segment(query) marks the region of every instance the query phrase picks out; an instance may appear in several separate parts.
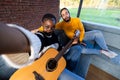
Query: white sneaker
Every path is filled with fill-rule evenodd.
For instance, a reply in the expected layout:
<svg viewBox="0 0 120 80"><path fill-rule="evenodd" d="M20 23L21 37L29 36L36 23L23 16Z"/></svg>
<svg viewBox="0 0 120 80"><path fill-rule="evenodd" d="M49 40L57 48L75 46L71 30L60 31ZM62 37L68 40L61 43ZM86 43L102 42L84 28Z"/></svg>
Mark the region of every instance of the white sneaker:
<svg viewBox="0 0 120 80"><path fill-rule="evenodd" d="M114 58L119 54L114 53L116 52L111 51L101 50L101 53L105 55L110 58Z"/></svg>

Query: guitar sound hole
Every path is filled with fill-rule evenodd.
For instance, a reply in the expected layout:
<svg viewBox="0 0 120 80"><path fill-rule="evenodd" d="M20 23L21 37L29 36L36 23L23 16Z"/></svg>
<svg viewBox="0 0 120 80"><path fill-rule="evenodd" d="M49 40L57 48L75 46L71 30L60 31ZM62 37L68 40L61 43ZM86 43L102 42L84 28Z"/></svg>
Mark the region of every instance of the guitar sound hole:
<svg viewBox="0 0 120 80"><path fill-rule="evenodd" d="M53 58L51 59L47 62L46 68L47 70L48 71L50 72L56 69L57 65L57 61Z"/></svg>

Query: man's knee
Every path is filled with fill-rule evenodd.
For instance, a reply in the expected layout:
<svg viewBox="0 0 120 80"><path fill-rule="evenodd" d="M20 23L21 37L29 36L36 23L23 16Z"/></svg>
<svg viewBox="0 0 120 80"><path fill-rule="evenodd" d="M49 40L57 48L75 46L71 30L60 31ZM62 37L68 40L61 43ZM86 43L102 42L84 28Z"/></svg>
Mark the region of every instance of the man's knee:
<svg viewBox="0 0 120 80"><path fill-rule="evenodd" d="M98 36L103 35L101 31L99 30L93 30L93 35L94 35Z"/></svg>

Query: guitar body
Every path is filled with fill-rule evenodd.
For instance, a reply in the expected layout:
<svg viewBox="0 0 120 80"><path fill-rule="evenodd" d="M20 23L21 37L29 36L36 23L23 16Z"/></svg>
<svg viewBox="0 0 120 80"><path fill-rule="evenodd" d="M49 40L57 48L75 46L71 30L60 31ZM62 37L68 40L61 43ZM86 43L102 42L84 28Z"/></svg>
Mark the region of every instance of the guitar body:
<svg viewBox="0 0 120 80"><path fill-rule="evenodd" d="M44 55L41 56L41 57L31 64L18 70L11 76L10 80L38 80L36 79L35 79L35 75L33 73L34 71L38 73L42 78L45 78L43 79L38 79L41 80L57 80L57 79L61 73L64 69L66 65L66 62L64 58L62 56L60 59L57 64L56 68L54 70L50 71L49 72L46 68L46 65L50 59L55 57L58 53L58 51L57 50L53 48L49 48L44 54Z"/></svg>

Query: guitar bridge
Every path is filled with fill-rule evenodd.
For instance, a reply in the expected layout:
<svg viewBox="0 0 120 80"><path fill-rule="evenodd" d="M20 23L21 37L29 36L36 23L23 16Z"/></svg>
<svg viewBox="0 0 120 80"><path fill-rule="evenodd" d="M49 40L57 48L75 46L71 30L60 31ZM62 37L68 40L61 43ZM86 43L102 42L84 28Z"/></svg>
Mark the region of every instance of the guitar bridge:
<svg viewBox="0 0 120 80"><path fill-rule="evenodd" d="M35 80L45 80L42 76L35 71L33 71L34 77L35 75Z"/></svg>

